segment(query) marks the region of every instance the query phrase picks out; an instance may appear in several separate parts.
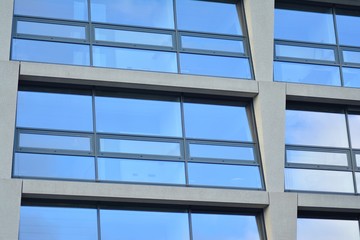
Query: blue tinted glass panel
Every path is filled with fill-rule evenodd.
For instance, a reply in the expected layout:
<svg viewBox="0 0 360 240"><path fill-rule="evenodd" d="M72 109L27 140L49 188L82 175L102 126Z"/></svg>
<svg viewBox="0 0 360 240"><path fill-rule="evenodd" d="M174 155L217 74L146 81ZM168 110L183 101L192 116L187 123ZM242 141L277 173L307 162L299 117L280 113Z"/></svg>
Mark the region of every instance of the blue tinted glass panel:
<svg viewBox="0 0 360 240"><path fill-rule="evenodd" d="M100 217L101 239L108 240L129 239L140 240L144 239L151 240L189 240L189 226L187 213L165 212L136 211L114 210L100 210Z"/></svg>
<svg viewBox="0 0 360 240"><path fill-rule="evenodd" d="M360 238L358 221L356 220L323 219L319 219L299 218L297 221L297 240L336 240L340 239L355 240L359 240Z"/></svg>
<svg viewBox="0 0 360 240"><path fill-rule="evenodd" d="M192 228L193 240L217 239L226 240L260 240L259 231L257 225L256 217L254 216L227 215L221 214L209 214L191 213L192 224Z"/></svg>
<svg viewBox="0 0 360 240"><path fill-rule="evenodd" d="M185 184L185 167L183 162L158 161L144 160L123 159L105 158L98 158L98 175L100 180L111 181L139 182L154 183L179 184Z"/></svg>
<svg viewBox="0 0 360 240"><path fill-rule="evenodd" d="M41 92L34 92L20 91L18 92L17 121L17 127L64 130L85 131L93 131L92 112L92 96L66 94L62 94Z"/></svg>
<svg viewBox="0 0 360 240"><path fill-rule="evenodd" d="M81 20L88 21L88 9L87 0L51 0L53 1L45 0L15 0L15 6L14 13L17 15L21 15L39 17L51 18L62 19L77 20Z"/></svg>
<svg viewBox="0 0 360 240"><path fill-rule="evenodd" d="M348 115L349 129L350 127L351 144L353 148L356 148L360 149L360 115L356 114L350 114Z"/></svg>
<svg viewBox="0 0 360 240"><path fill-rule="evenodd" d="M259 167L255 166L229 165L217 164L188 163L189 185L197 185L218 186L229 187L252 188L262 188L261 180L260 176Z"/></svg>
<svg viewBox="0 0 360 240"><path fill-rule="evenodd" d="M225 3L210 1L184 0L177 1L177 21L179 30L184 30L200 32L204 32L224 34L242 35L242 32L240 24L240 18L238 14L238 10L236 4L229 3Z"/></svg>
<svg viewBox="0 0 360 240"><path fill-rule="evenodd" d="M16 32L19 34L27 34L43 36L54 37L66 38L81 39L85 39L86 37L86 31L84 26L63 25L59 24L55 24L35 22L17 21L17 27Z"/></svg>
<svg viewBox="0 0 360 240"><path fill-rule="evenodd" d="M95 174L94 157L65 156L59 155L35 154L19 153L15 153L14 166L14 175L18 177L35 177L44 178L67 179L95 180Z"/></svg>
<svg viewBox="0 0 360 240"><path fill-rule="evenodd" d="M330 61L334 62L335 60L335 53L333 49L319 48L306 47L300 46L296 46L280 44L276 44L275 49L276 53L276 57L286 57L293 58L306 59L317 60Z"/></svg>
<svg viewBox="0 0 360 240"><path fill-rule="evenodd" d="M360 191L360 173L359 172L355 172L356 184L357 188L357 192L359 195ZM359 161L358 162L358 166L360 166Z"/></svg>
<svg viewBox="0 0 360 240"><path fill-rule="evenodd" d="M194 49L206 50L213 51L218 52L216 51L226 52L245 53L244 50L244 46L243 41L239 40L220 39L216 38L195 37L191 36L182 36L181 39L181 43L183 48Z"/></svg>
<svg viewBox="0 0 360 240"><path fill-rule="evenodd" d="M190 157L193 158L199 158L220 159L241 160L250 161L254 161L254 153L253 148L249 147L227 146L216 145L202 144L189 144Z"/></svg>
<svg viewBox="0 0 360 240"><path fill-rule="evenodd" d="M19 133L19 148L37 148L48 149L55 150L53 149L68 150L87 151L91 151L91 141L90 137L85 137L63 136L55 135L39 134Z"/></svg>
<svg viewBox="0 0 360 240"><path fill-rule="evenodd" d="M360 46L360 40L358 36L360 35L360 17L358 16L342 15L336 15L336 19L338 34L339 41L340 45L359 46Z"/></svg>
<svg viewBox="0 0 360 240"><path fill-rule="evenodd" d="M51 239L62 240L98 240L97 225L97 213L96 209L67 208L59 207L45 207L23 206L21 208L19 240L47 240Z"/></svg>
<svg viewBox="0 0 360 240"><path fill-rule="evenodd" d="M172 47L173 43L172 34L165 34L145 32L134 31L120 30L100 28L95 28L95 41L108 41L122 43L126 43L134 45L138 44L159 46Z"/></svg>
<svg viewBox="0 0 360 240"><path fill-rule="evenodd" d="M252 137L247 112L245 107L224 105L203 104L197 103L184 103L185 129L187 138L211 139L241 141L252 141Z"/></svg>
<svg viewBox="0 0 360 240"><path fill-rule="evenodd" d="M305 64L285 62L274 62L274 81L289 82L298 83L313 84L326 85L341 86L339 67L334 66L330 66L310 64Z"/></svg>
<svg viewBox="0 0 360 240"><path fill-rule="evenodd" d="M73 44L56 42L38 41L33 40L13 39L12 50L12 60L29 61L51 63L65 64L78 65L83 65L87 66L90 64L89 53L89 46L80 44Z"/></svg>
<svg viewBox="0 0 360 240"><path fill-rule="evenodd" d="M173 1L165 0L138 0L134 1L122 0L91 0L91 13L92 21L96 22L111 23L123 25L128 25L145 27L164 28L174 29Z"/></svg>
<svg viewBox="0 0 360 240"><path fill-rule="evenodd" d="M307 151L291 150L286 150L287 163L309 164L322 165L344 166L348 166L348 158L346 153L324 152Z"/></svg>
<svg viewBox="0 0 360 240"><path fill-rule="evenodd" d="M181 73L186 74L203 75L223 77L231 77L236 78L251 79L251 74L249 62L248 58L241 58L220 56L206 55L194 54L190 54L180 53L180 63Z"/></svg>
<svg viewBox="0 0 360 240"><path fill-rule="evenodd" d="M106 139L102 138L104 139L100 139L100 151L103 152L117 153L134 154L140 154L159 155L176 156L180 156L180 143L161 142L157 141L152 141L130 140L110 139Z"/></svg>
<svg viewBox="0 0 360 240"><path fill-rule="evenodd" d="M120 68L132 70L141 70L156 71L176 73L177 71L177 65L176 54L173 52L156 51L121 48L107 47L93 46L93 65L96 66L101 67Z"/></svg>
<svg viewBox="0 0 360 240"><path fill-rule="evenodd" d="M359 88L360 86L360 69L356 68L349 68L343 67L342 69L344 82L344 86L347 87L355 87Z"/></svg>
<svg viewBox="0 0 360 240"><path fill-rule="evenodd" d="M360 64L360 52L358 51L351 51L343 50L342 53L343 57L343 61L346 63L351 63Z"/></svg>
<svg viewBox="0 0 360 240"><path fill-rule="evenodd" d="M341 113L319 112L289 110L286 111L286 143L291 144L312 146L335 147L347 147L349 146L348 142L346 125L345 114Z"/></svg>
<svg viewBox="0 0 360 240"><path fill-rule="evenodd" d="M288 190L313 191L331 192L348 193L354 193L354 186L352 172L336 171L317 170L301 169L285 169L285 188Z"/></svg>
<svg viewBox="0 0 360 240"><path fill-rule="evenodd" d="M96 106L97 130L99 132L133 134L180 137L182 135L180 103L175 101L164 101L140 99L119 98L105 97L96 97L95 102Z"/></svg>
<svg viewBox="0 0 360 240"><path fill-rule="evenodd" d="M321 43L335 43L335 35L332 12L330 8L328 9L324 9L317 12L295 10L285 9L275 9L275 38L278 39L290 40L299 41Z"/></svg>

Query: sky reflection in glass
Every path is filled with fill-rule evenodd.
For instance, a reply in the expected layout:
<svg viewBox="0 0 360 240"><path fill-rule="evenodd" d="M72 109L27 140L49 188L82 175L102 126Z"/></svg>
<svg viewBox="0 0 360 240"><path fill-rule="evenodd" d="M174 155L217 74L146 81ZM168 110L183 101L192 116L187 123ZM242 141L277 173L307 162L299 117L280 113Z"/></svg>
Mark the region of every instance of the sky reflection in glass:
<svg viewBox="0 0 360 240"><path fill-rule="evenodd" d="M360 35L360 17L358 16L345 15L337 14L336 17L337 28L339 41L340 45L356 46L360 46L360 40L358 36Z"/></svg>
<svg viewBox="0 0 360 240"><path fill-rule="evenodd" d="M348 157L346 153L327 152L313 151L308 151L290 150L286 150L286 160L288 163L309 164L323 165L344 166L348 166Z"/></svg>
<svg viewBox="0 0 360 240"><path fill-rule="evenodd" d="M348 117L350 130L351 142L352 147L360 149L360 114L349 114Z"/></svg>
<svg viewBox="0 0 360 240"><path fill-rule="evenodd" d="M353 51L343 50L342 52L343 58L345 63L351 63L360 64L360 51Z"/></svg>
<svg viewBox="0 0 360 240"><path fill-rule="evenodd" d="M181 44L183 48L194 49L206 50L215 51L230 52L241 53L245 53L244 50L244 46L243 41L239 40L234 40L224 39L204 37L182 36L181 39Z"/></svg>
<svg viewBox="0 0 360 240"><path fill-rule="evenodd" d="M250 161L255 161L253 148L249 147L229 146L221 145L199 144L194 144L190 143L189 146L190 157L192 158L196 158L219 159L241 160Z"/></svg>
<svg viewBox="0 0 360 240"><path fill-rule="evenodd" d="M333 49L319 48L308 47L300 46L295 46L283 44L277 44L275 45L276 57L285 57L303 59L321 60L326 61L330 61L335 62L335 53Z"/></svg>
<svg viewBox="0 0 360 240"><path fill-rule="evenodd" d="M342 69L344 81L344 86L347 87L360 87L360 69L356 68L347 68L343 67Z"/></svg>

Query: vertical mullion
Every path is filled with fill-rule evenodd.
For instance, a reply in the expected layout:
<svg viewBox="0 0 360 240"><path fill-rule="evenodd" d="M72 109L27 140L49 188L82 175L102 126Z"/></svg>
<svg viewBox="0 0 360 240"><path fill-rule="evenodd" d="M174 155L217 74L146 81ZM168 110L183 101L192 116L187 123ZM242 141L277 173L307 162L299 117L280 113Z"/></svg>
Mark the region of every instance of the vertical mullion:
<svg viewBox="0 0 360 240"><path fill-rule="evenodd" d="M97 208L97 224L98 232L97 230L98 234L98 240L101 240L101 224L100 220L101 222L100 215L100 209L98 205Z"/></svg>
<svg viewBox="0 0 360 240"><path fill-rule="evenodd" d="M331 9L331 11L333 18L334 29L335 33L336 47L336 57L335 55L339 68L340 77L341 83L342 88L344 85L343 74L342 67L343 63L342 59L342 55L339 42L338 32L337 27L336 14L336 10L333 6Z"/></svg>
<svg viewBox="0 0 360 240"><path fill-rule="evenodd" d="M98 172L98 142L99 142L97 138L96 121L96 115L95 98L95 91L93 87L92 92L92 109L93 127L93 137L94 139L93 144L94 152L95 170L95 181L99 181Z"/></svg>
<svg viewBox="0 0 360 240"><path fill-rule="evenodd" d="M188 210L188 214L189 230L189 234L190 240L193 240L193 232L192 217L192 213L191 209Z"/></svg>
<svg viewBox="0 0 360 240"><path fill-rule="evenodd" d="M350 161L348 162L351 168L353 177L354 189L355 193L357 193L357 186L355 172L356 166L354 156L355 158L355 155L352 148L351 136L350 127L348 116L349 115L347 109L344 114L345 114L346 125L348 141L350 154Z"/></svg>
<svg viewBox="0 0 360 240"><path fill-rule="evenodd" d="M189 156L188 151L188 147L186 139L185 123L184 104L184 97L182 96L180 96L181 117L182 128L182 132L183 150L184 159L185 169L185 174L186 186L190 185L189 184L188 164L188 160Z"/></svg>
<svg viewBox="0 0 360 240"><path fill-rule="evenodd" d="M91 1L89 0L87 0L88 6L88 30L89 46L90 62L90 66L93 66L93 36L93 30L91 18Z"/></svg>
<svg viewBox="0 0 360 240"><path fill-rule="evenodd" d="M176 54L177 64L177 73L181 73L180 70L180 51L179 51L181 44L180 34L179 33L177 23L177 15L176 0L173 0L173 10L174 18L175 38L175 46L174 46Z"/></svg>

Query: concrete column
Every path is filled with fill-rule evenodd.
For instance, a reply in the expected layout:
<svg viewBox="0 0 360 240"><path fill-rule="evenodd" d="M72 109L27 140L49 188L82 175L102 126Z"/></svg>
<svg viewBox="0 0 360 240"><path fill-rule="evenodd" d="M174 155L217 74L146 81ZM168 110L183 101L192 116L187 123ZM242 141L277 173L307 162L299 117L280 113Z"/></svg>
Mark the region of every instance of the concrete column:
<svg viewBox="0 0 360 240"><path fill-rule="evenodd" d="M0 61L0 80L1 84L0 89L0 179L11 178L12 169L13 147L14 140L15 122L16 109L17 93L18 86L19 66L19 62L6 62Z"/></svg>
<svg viewBox="0 0 360 240"><path fill-rule="evenodd" d="M250 44L252 58L255 76L256 81L273 81L273 54L274 32L274 0L244 0L245 13L247 22Z"/></svg>
<svg viewBox="0 0 360 240"><path fill-rule="evenodd" d="M268 240L296 240L297 230L297 193L276 193L272 192L274 193L269 193L270 205L265 209L264 214L265 226Z"/></svg>
<svg viewBox="0 0 360 240"><path fill-rule="evenodd" d="M17 179L8 180L0 179L0 203L1 201L0 208L0 240L18 240L18 235L20 216L21 194L22 185L22 181Z"/></svg>
<svg viewBox="0 0 360 240"><path fill-rule="evenodd" d="M286 108L285 84L281 83L265 82L259 82L259 94L255 97L254 101L255 117L257 128L262 163L266 187L266 190L270 192L284 192L284 167L285 145L285 106Z"/></svg>
<svg viewBox="0 0 360 240"><path fill-rule="evenodd" d="M9 61L10 57L11 35L12 31L13 8L14 2L13 0L0 0L0 17L1 21L0 28L0 60L5 61Z"/></svg>

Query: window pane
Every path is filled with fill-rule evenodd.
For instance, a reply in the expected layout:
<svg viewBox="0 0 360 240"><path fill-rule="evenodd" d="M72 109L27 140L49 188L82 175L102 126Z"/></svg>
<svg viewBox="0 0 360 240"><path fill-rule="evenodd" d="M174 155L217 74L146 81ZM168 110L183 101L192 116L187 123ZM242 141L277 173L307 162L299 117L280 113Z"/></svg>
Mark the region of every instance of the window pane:
<svg viewBox="0 0 360 240"><path fill-rule="evenodd" d="M308 164L324 165L343 166L348 166L348 158L346 153L327 152L313 151L308 151L290 150L286 150L286 156L287 160L285 160L289 163Z"/></svg>
<svg viewBox="0 0 360 240"><path fill-rule="evenodd" d="M306 111L290 110L286 110L286 143L291 144L311 146L342 147L348 147L347 131L346 127L345 114L341 113L319 112Z"/></svg>
<svg viewBox="0 0 360 240"><path fill-rule="evenodd" d="M196 49L212 51L228 52L243 53L244 55L244 46L243 41L239 40L231 40L227 39L211 38L200 37L186 36L182 36L181 39L181 44L183 48Z"/></svg>
<svg viewBox="0 0 360 240"><path fill-rule="evenodd" d="M87 0L51 0L53 1L45 0L15 0L15 8L14 13L17 15L21 15L38 17L53 18L60 19L77 20L81 20L88 21L88 11Z"/></svg>
<svg viewBox="0 0 360 240"><path fill-rule="evenodd" d="M245 107L225 105L206 104L196 103L184 103L185 130L187 138L212 139L223 140L246 141L252 141L252 137L247 112Z"/></svg>
<svg viewBox="0 0 360 240"><path fill-rule="evenodd" d="M336 171L315 170L301 169L291 169L287 168L289 169L285 169L285 188L288 190L313 191L333 192L350 193L354 193L354 186L353 181L352 172Z"/></svg>
<svg viewBox="0 0 360 240"><path fill-rule="evenodd" d="M92 21L97 22L112 23L122 25L128 25L145 27L164 28L174 28L173 6L172 1L164 0L139 0L135 1L121 0L91 0L91 13Z"/></svg>
<svg viewBox="0 0 360 240"><path fill-rule="evenodd" d="M360 46L360 41L358 37L360 34L360 17L358 16L342 15L336 15L336 19L338 34L339 42L341 45Z"/></svg>
<svg viewBox="0 0 360 240"><path fill-rule="evenodd" d="M275 48L276 52L276 57L285 57L303 59L319 60L326 61L335 61L335 53L333 49L320 48L316 48L300 46L296 46L280 44L276 44Z"/></svg>
<svg viewBox="0 0 360 240"><path fill-rule="evenodd" d="M45 134L41 134L19 133L19 148L38 148L54 150L57 149L64 150L87 151L91 151L91 141L90 137L67 136L51 135Z"/></svg>
<svg viewBox="0 0 360 240"><path fill-rule="evenodd" d="M297 240L337 240L341 239L352 240L360 240L358 220L350 220L328 219L313 219L301 218L297 220Z"/></svg>
<svg viewBox="0 0 360 240"><path fill-rule="evenodd" d="M214 145L204 144L189 144L190 150L189 148L191 158L201 158L220 159L241 160L250 161L254 161L254 155L253 148L249 147L227 146Z"/></svg>
<svg viewBox="0 0 360 240"><path fill-rule="evenodd" d="M335 34L334 29L332 12L330 8L328 9L320 9L316 12L296 10L284 9L275 9L275 38L278 39L290 40L299 41L321 43L335 43Z"/></svg>
<svg viewBox="0 0 360 240"><path fill-rule="evenodd" d="M74 44L55 42L40 41L17 39L13 39L12 43L12 60L29 61L51 63L65 64L78 65L83 65L87 66L90 64L89 53L89 46L80 44Z"/></svg>
<svg viewBox="0 0 360 240"><path fill-rule="evenodd" d="M180 137L182 135L180 103L175 101L164 101L140 99L117 98L105 97L96 97L95 100L96 107L97 129L98 132L133 134Z"/></svg>
<svg viewBox="0 0 360 240"><path fill-rule="evenodd" d="M357 192L359 195L360 191L360 173L359 172L355 172L356 184L357 188ZM358 166L360 166L359 161L356 162L358 162Z"/></svg>
<svg viewBox="0 0 360 240"><path fill-rule="evenodd" d="M188 163L189 184L194 185L220 186L227 187L254 188L260 189L262 187L259 169L257 166L228 165L220 164L212 164L192 163Z"/></svg>
<svg viewBox="0 0 360 240"><path fill-rule="evenodd" d="M195 54L189 54L181 53L180 55L181 73L187 74L202 75L210 76L227 77L249 79L251 79L251 74L249 62L248 58L227 57L223 56L205 55Z"/></svg>
<svg viewBox="0 0 360 240"><path fill-rule="evenodd" d="M225 3L209 1L185 0L177 1L177 13L178 29L183 30L201 32L206 32L224 34L242 35L242 32L239 20L238 12L236 4L229 3Z"/></svg>
<svg viewBox="0 0 360 240"><path fill-rule="evenodd" d="M187 213L165 212L135 211L115 210L100 210L100 217L101 239L107 240L130 239L165 240L189 240L189 235L188 217Z"/></svg>
<svg viewBox="0 0 360 240"><path fill-rule="evenodd" d="M47 240L51 239L62 240L98 240L97 225L97 213L96 209L67 208L59 207L45 207L23 206L21 208L19 239L22 240Z"/></svg>
<svg viewBox="0 0 360 240"><path fill-rule="evenodd" d="M17 29L16 29L18 34L29 34L41 36L54 37L66 38L81 39L85 39L86 37L86 31L84 26L63 25L59 24L42 23L38 22L33 22L17 21Z"/></svg>
<svg viewBox="0 0 360 240"><path fill-rule="evenodd" d="M98 158L98 174L100 180L113 181L138 182L155 183L180 184L185 184L185 168L183 162L158 161L142 160L123 159L105 158Z"/></svg>
<svg viewBox="0 0 360 240"><path fill-rule="evenodd" d="M360 115L358 114L349 114L348 117L350 130L351 142L352 147L360 149Z"/></svg>
<svg viewBox="0 0 360 240"><path fill-rule="evenodd" d="M175 156L179 156L181 155L180 151L181 147L180 148L180 143L175 143L155 141L128 140L112 139L100 139L100 151L103 152L114 153L137 154L156 155Z"/></svg>
<svg viewBox="0 0 360 240"><path fill-rule="evenodd" d="M360 51L351 51L344 50L342 51L343 57L343 59L345 63L351 63L360 64Z"/></svg>
<svg viewBox="0 0 360 240"><path fill-rule="evenodd" d="M274 81L289 82L298 83L315 84L326 85L341 86L339 67L334 66L330 66L311 64L307 64L284 62L274 62Z"/></svg>
<svg viewBox="0 0 360 240"><path fill-rule="evenodd" d="M259 232L255 216L226 215L222 214L208 214L192 213L191 216L192 222L192 226L193 240L215 239L228 240L234 240L238 239L245 240L260 240Z"/></svg>
<svg viewBox="0 0 360 240"><path fill-rule="evenodd" d="M347 87L355 87L359 88L360 86L360 77L359 79L360 73L360 69L356 68L347 68L343 67L342 69L344 82L344 86Z"/></svg>
<svg viewBox="0 0 360 240"><path fill-rule="evenodd" d="M110 29L99 28L95 28L95 41L108 41L122 43L126 43L135 45L137 44L150 45L159 46L172 47L173 43L172 34L165 34L145 32Z"/></svg>
<svg viewBox="0 0 360 240"><path fill-rule="evenodd" d="M358 154L356 154L356 163L357 167L360 167L360 155Z"/></svg>
<svg viewBox="0 0 360 240"><path fill-rule="evenodd" d="M18 91L17 122L17 127L64 130L83 131L93 131L92 112L92 96L66 94L62 94L41 92L36 92Z"/></svg>
<svg viewBox="0 0 360 240"><path fill-rule="evenodd" d="M14 175L18 177L35 177L44 178L67 179L95 180L95 173L94 158L92 157L65 156L59 155L35 154L20 153L15 153L14 166Z"/></svg>
<svg viewBox="0 0 360 240"><path fill-rule="evenodd" d="M176 54L173 52L156 51L133 49L107 47L93 46L93 65L96 66L101 67L120 68L134 70L142 70L155 71L168 72L177 73L177 65Z"/></svg>

